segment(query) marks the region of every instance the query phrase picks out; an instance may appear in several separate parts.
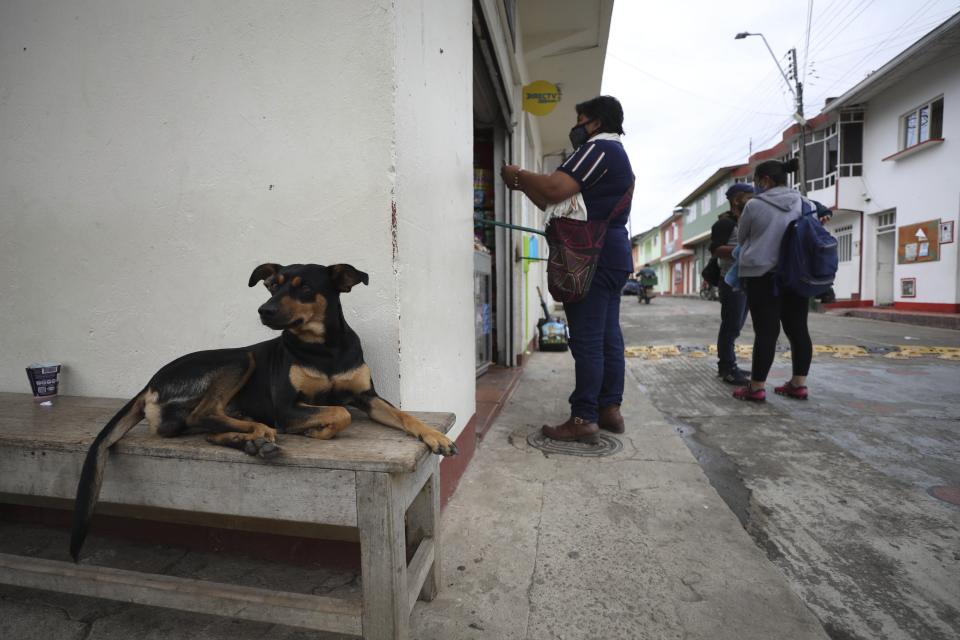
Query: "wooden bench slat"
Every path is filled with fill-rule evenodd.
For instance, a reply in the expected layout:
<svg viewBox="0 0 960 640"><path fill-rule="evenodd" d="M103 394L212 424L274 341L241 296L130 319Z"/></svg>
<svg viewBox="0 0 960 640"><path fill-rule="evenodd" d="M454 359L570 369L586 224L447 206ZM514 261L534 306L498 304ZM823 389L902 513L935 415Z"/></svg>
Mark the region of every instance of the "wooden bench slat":
<svg viewBox="0 0 960 640"><path fill-rule="evenodd" d="M375 423L362 415L354 415L354 423L332 440L318 440L296 435L280 435L283 455L268 461L249 456L236 450L207 443L202 435L161 438L151 434L145 423L137 426L116 446L115 453L157 457L264 465L327 468L361 471L408 472L415 470L420 460L431 454L424 444L400 431ZM0 446L30 443L48 450L79 451L84 453L105 424L124 403L122 399L89 398L68 396L58 397L50 407L39 406L29 394L0 393ZM410 412L425 423L443 432L448 432L455 422L454 414L434 412Z"/></svg>
<svg viewBox="0 0 960 640"><path fill-rule="evenodd" d="M359 636L361 632L362 605L357 601L284 592L183 578L150 574L5 554L0 554L0 583L27 588L41 589L139 604L335 632Z"/></svg>
<svg viewBox="0 0 960 640"><path fill-rule="evenodd" d="M422 540L407 569L407 583L408 613L412 611L418 599L428 573L433 565L435 554L434 539L429 537Z"/></svg>

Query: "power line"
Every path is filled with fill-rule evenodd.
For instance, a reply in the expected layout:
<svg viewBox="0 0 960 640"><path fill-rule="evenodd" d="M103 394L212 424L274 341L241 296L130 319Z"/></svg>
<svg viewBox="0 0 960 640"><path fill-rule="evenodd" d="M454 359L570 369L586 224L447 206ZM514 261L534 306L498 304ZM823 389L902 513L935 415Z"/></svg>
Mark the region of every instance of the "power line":
<svg viewBox="0 0 960 640"><path fill-rule="evenodd" d="M616 54L610 52L609 56L614 59L642 74L677 90L693 96L712 104L734 110L756 115L781 115L778 113L748 110L741 107L724 103L689 90L674 84L645 70Z"/></svg>
<svg viewBox="0 0 960 640"><path fill-rule="evenodd" d="M859 4L855 5L850 12L833 23L820 38L818 38L813 50L810 55L815 56L822 51L851 25L873 4L874 0L862 0ZM806 58L804 64L809 64L809 58Z"/></svg>
<svg viewBox="0 0 960 640"><path fill-rule="evenodd" d="M943 18L953 14L952 10L951 12L932 22L929 22L905 32L902 28L880 33L876 35L883 36L893 33L895 37L891 40L890 44L884 47L886 49L890 48L905 40L914 41L918 35L926 33L933 27L942 23ZM876 36L858 39L861 40L872 40L869 44L841 52L826 58L819 58L816 62L821 63L843 58L875 47L877 43ZM858 40L851 40L852 43Z"/></svg>
<svg viewBox="0 0 960 640"><path fill-rule="evenodd" d="M848 71L841 76L838 80L828 87L824 92L827 93L844 80L852 73L860 68L865 61L869 60L878 49L890 40L891 36L882 41L855 64L849 67ZM930 6L937 0L929 0L923 5L903 23L902 28L906 29Z"/></svg>
<svg viewBox="0 0 960 640"><path fill-rule="evenodd" d="M806 82L808 54L809 54L810 39L814 0L808 0L808 7L805 38L804 59L802 82Z"/></svg>

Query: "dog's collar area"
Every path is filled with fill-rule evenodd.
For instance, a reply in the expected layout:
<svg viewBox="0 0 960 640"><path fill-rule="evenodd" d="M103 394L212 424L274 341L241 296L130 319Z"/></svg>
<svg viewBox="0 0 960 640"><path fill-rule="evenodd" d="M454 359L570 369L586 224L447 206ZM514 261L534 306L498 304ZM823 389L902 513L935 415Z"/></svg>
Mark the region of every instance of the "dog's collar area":
<svg viewBox="0 0 960 640"><path fill-rule="evenodd" d="M348 367L353 366L362 362L362 352L357 334L342 334L336 342L328 340L324 343L312 343L301 340L294 334L285 330L281 335L281 339L286 349L291 353L299 356L309 363L335 363Z"/></svg>
<svg viewBox="0 0 960 640"><path fill-rule="evenodd" d="M309 342L301 339L287 327L282 332L281 337L286 347L293 351L306 351L321 354L332 353L336 351L336 347L332 348L325 343Z"/></svg>

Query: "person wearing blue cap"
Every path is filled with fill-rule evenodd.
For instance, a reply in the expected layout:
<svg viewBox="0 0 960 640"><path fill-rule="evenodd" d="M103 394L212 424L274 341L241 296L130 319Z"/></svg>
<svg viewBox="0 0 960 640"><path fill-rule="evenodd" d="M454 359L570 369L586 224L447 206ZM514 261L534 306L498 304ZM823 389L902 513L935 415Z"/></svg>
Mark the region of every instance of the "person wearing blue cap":
<svg viewBox="0 0 960 640"><path fill-rule="evenodd" d="M732 255L737 243L738 221L744 207L754 193L753 187L746 183L735 183L725 193L731 209L721 215L711 228L710 252L717 260L720 268L719 295L721 306L721 321L717 339L718 365L718 376L726 383L736 385L745 385L749 380L749 376L738 368L735 351L735 341L739 336L747 316L747 301L745 293L741 290L736 290L726 283L724 277L734 263Z"/></svg>

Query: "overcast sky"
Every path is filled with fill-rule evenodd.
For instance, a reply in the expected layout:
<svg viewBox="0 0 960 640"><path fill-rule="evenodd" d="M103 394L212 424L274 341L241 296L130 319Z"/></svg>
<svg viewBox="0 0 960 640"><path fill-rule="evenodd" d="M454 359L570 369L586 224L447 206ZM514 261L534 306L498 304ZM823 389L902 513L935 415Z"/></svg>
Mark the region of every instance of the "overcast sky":
<svg viewBox="0 0 960 640"><path fill-rule="evenodd" d="M821 111L826 97L840 95L960 9L959 0L813 0L809 47L806 40L808 0L678 0L654 3L637 0L615 0L601 91L621 99L625 113L625 143L638 181L631 214L632 233L637 234L661 222L683 198L721 166L745 162L752 138L754 151L770 147L779 140L793 112L793 98L760 37L734 40L736 32L762 32L786 71L786 51L796 46L802 77L805 69L805 113L808 119Z"/></svg>

